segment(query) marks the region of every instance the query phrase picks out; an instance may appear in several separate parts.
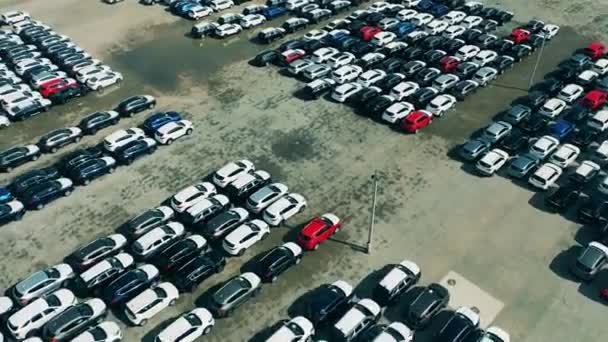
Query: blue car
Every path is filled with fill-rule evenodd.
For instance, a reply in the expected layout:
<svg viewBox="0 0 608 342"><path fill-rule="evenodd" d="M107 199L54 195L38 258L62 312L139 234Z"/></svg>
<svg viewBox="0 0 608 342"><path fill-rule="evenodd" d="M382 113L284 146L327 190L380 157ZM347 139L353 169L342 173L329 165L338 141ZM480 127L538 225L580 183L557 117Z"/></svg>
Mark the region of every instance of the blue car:
<svg viewBox="0 0 608 342"><path fill-rule="evenodd" d="M427 0L421 0L416 7L416 10L420 12L420 11L424 12L428 12L436 5L434 2Z"/></svg>
<svg viewBox="0 0 608 342"><path fill-rule="evenodd" d="M269 20L286 14L287 13L287 9L283 7L275 6L270 6L264 10L263 15Z"/></svg>
<svg viewBox="0 0 608 342"><path fill-rule="evenodd" d="M168 112L161 112L153 114L146 118L143 124L144 130L148 132L154 132L160 127L170 122L176 122L182 119L180 113L172 111Z"/></svg>
<svg viewBox="0 0 608 342"><path fill-rule="evenodd" d="M440 4L436 4L431 8L430 13L434 15L434 16L438 18L443 16L449 12L450 10L450 8L448 6Z"/></svg>
<svg viewBox="0 0 608 342"><path fill-rule="evenodd" d="M198 3L187 1L188 2L184 2L178 5L174 8L174 12L178 15L183 16L185 16L189 10L195 6L199 5Z"/></svg>
<svg viewBox="0 0 608 342"><path fill-rule="evenodd" d="M575 124L563 119L560 119L550 126L549 134L559 140L562 141L570 136L574 131L576 127Z"/></svg>
<svg viewBox="0 0 608 342"><path fill-rule="evenodd" d="M13 200L14 198L14 197L9 189L2 187L0 187L0 204L9 202Z"/></svg>
<svg viewBox="0 0 608 342"><path fill-rule="evenodd" d="M416 30L416 25L410 22L402 22L404 23L399 23L399 24L392 28L392 32L396 34L399 37L403 37Z"/></svg>

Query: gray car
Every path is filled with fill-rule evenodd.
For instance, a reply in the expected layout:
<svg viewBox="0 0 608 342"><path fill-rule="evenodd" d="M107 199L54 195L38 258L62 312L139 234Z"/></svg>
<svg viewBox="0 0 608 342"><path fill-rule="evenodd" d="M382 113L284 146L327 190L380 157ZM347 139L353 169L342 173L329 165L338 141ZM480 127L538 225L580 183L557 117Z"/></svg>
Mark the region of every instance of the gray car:
<svg viewBox="0 0 608 342"><path fill-rule="evenodd" d="M608 247L598 242L595 241L590 243L582 253L578 257L575 263L572 264L571 271L573 274L584 281L591 281L608 261Z"/></svg>
<svg viewBox="0 0 608 342"><path fill-rule="evenodd" d="M140 236L155 228L163 225L175 215L172 209L166 206L162 206L157 208L147 210L129 221L122 228L124 232L127 236L135 238Z"/></svg>
<svg viewBox="0 0 608 342"><path fill-rule="evenodd" d="M523 120L531 114L531 109L527 106L520 104L510 107L504 114L503 119L507 122L513 124L517 124Z"/></svg>
<svg viewBox="0 0 608 342"><path fill-rule="evenodd" d="M489 150L490 144L486 141L479 139L472 139L467 142L461 147L460 151L460 155L464 160L469 161L473 161L475 160L484 154Z"/></svg>
<svg viewBox="0 0 608 342"><path fill-rule="evenodd" d="M260 285L261 280L255 273L247 272L228 280L221 288L214 292L210 299L209 310L213 313L215 317L226 317L250 298L255 296L261 289Z"/></svg>
<svg viewBox="0 0 608 342"><path fill-rule="evenodd" d="M20 281L11 289L10 294L15 301L21 305L25 305L34 299L38 298L59 288L64 287L68 280L70 280L75 275L72 268L67 264L59 264L43 270L35 272L26 278Z"/></svg>
<svg viewBox="0 0 608 342"><path fill-rule="evenodd" d="M259 190L254 193L248 198L246 202L246 206L249 211L253 213L260 213L267 207L288 193L288 188L286 185L279 183L273 183Z"/></svg>
<svg viewBox="0 0 608 342"><path fill-rule="evenodd" d="M596 83L597 84L596 87L601 90L606 91L608 91L608 75L602 78L597 80Z"/></svg>
<svg viewBox="0 0 608 342"><path fill-rule="evenodd" d="M539 159L529 154L525 154L515 158L511 163L508 169L508 174L512 177L520 179L526 177L534 169L539 165L540 161Z"/></svg>

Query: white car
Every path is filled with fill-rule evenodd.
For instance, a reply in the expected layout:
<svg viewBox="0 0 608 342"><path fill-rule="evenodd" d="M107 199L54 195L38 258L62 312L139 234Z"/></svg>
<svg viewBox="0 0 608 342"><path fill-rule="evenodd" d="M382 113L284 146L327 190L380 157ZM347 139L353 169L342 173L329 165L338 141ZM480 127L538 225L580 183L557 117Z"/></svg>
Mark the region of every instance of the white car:
<svg viewBox="0 0 608 342"><path fill-rule="evenodd" d="M288 10L293 11L298 9L310 3L310 1L308 0L287 0L285 7Z"/></svg>
<svg viewBox="0 0 608 342"><path fill-rule="evenodd" d="M172 197L170 201L172 209L174 209L177 213L181 213L194 205L204 199L217 193L215 186L211 183L207 182L200 182L193 185L187 187L181 190Z"/></svg>
<svg viewBox="0 0 608 342"><path fill-rule="evenodd" d="M163 282L154 287L145 290L125 304L125 315L131 323L138 326L142 326L146 324L148 320L169 306L173 306L179 297L179 291L171 282Z"/></svg>
<svg viewBox="0 0 608 342"><path fill-rule="evenodd" d="M552 152L558 148L559 144L559 140L554 137L546 135L538 139L529 149L529 153L538 158L542 160L549 156Z"/></svg>
<svg viewBox="0 0 608 342"><path fill-rule="evenodd" d="M131 246L132 253L136 258L145 259L150 257L170 244L171 242L185 234L185 228L181 223L175 222L169 222L161 226L153 229L143 235L133 242Z"/></svg>
<svg viewBox="0 0 608 342"><path fill-rule="evenodd" d="M551 40L554 36L556 36L559 31L560 27L557 25L550 24L546 24L543 28L541 32L542 36L547 40Z"/></svg>
<svg viewBox="0 0 608 342"><path fill-rule="evenodd" d="M224 38L230 36L235 35L241 32L242 31L242 27L240 25L236 24L225 24L218 26L215 30L215 35L220 38Z"/></svg>
<svg viewBox="0 0 608 342"><path fill-rule="evenodd" d="M15 64L14 69L15 67L15 72L19 75L23 75L24 72L34 67L39 66L48 66L51 71L57 70L58 66L54 65L49 59L45 58L33 58L31 59L26 59L22 60Z"/></svg>
<svg viewBox="0 0 608 342"><path fill-rule="evenodd" d="M480 338L478 342L510 342L510 334L503 330L503 329L496 326L492 326L488 328L487 329Z"/></svg>
<svg viewBox="0 0 608 342"><path fill-rule="evenodd" d="M311 60L316 63L324 63L330 59L332 57L337 55L341 52L340 51L332 47L323 47L316 50L312 53Z"/></svg>
<svg viewBox="0 0 608 342"><path fill-rule="evenodd" d="M17 339L24 339L40 328L50 320L71 306L77 303L77 299L71 291L66 289L60 289L52 293L37 299L11 315L7 321L7 329L10 334Z"/></svg>
<svg viewBox="0 0 608 342"><path fill-rule="evenodd" d="M476 164L476 169L482 174L487 176L491 176L501 168L509 159L509 154L501 149L495 148L485 154Z"/></svg>
<svg viewBox="0 0 608 342"><path fill-rule="evenodd" d="M353 95L363 88L362 84L352 82L350 83L345 83L338 86L334 89L330 97L337 102L344 103Z"/></svg>
<svg viewBox="0 0 608 342"><path fill-rule="evenodd" d="M25 104L35 99L39 100L43 99L40 93L36 92L24 91L26 92L15 92L8 95L2 97L2 100L0 100L0 103L4 109L7 109L15 106L17 107L21 107Z"/></svg>
<svg viewBox="0 0 608 342"><path fill-rule="evenodd" d="M332 30L336 29L339 26L350 24L352 22L348 19L335 19L337 20L333 20L327 24L326 25L324 28L324 29L329 31ZM306 19L306 23L308 24L309 22L310 21ZM290 19L286 20L289 21ZM303 19L305 18L300 18Z"/></svg>
<svg viewBox="0 0 608 342"><path fill-rule="evenodd" d="M202 336L210 333L215 324L215 321L211 313L206 308L195 308L195 309L184 314L174 321L160 332L155 339L156 342L172 342L176 341L185 342L193 342Z"/></svg>
<svg viewBox="0 0 608 342"><path fill-rule="evenodd" d="M382 115L382 119L388 122L393 124L398 122L405 117L415 110L415 106L408 102L396 102L387 108Z"/></svg>
<svg viewBox="0 0 608 342"><path fill-rule="evenodd" d="M97 91L102 91L106 88L113 85L121 83L123 80L122 74L117 72L109 71L110 72L103 73L96 76L88 79L86 82L87 87L92 90Z"/></svg>
<svg viewBox="0 0 608 342"><path fill-rule="evenodd" d="M234 2L231 0L213 0L209 2L209 6L215 11L218 12L223 10L228 9L234 6Z"/></svg>
<svg viewBox="0 0 608 342"><path fill-rule="evenodd" d="M567 85L563 87L560 91L557 96L557 98L564 101L569 104L573 102L582 96L584 92L584 88L579 85L575 84L567 84Z"/></svg>
<svg viewBox="0 0 608 342"><path fill-rule="evenodd" d="M439 19L435 19L425 25L425 31L431 35L435 35L439 34L443 32L449 27L449 23L445 21Z"/></svg>
<svg viewBox="0 0 608 342"><path fill-rule="evenodd" d="M572 164L580 154L580 148L571 144L564 144L557 149L551 156L548 161L562 168L565 168Z"/></svg>
<svg viewBox="0 0 608 342"><path fill-rule="evenodd" d="M560 115L567 106L566 102L560 99L556 98L552 98L547 100L539 110L537 114L553 119Z"/></svg>
<svg viewBox="0 0 608 342"><path fill-rule="evenodd" d="M6 116L2 115L0 115L0 128L6 127L10 126L10 121Z"/></svg>
<svg viewBox="0 0 608 342"><path fill-rule="evenodd" d="M303 36L304 40L309 40L307 41L314 40L319 40L323 38L328 35L328 32L324 30L319 30L315 29L310 31Z"/></svg>
<svg viewBox="0 0 608 342"><path fill-rule="evenodd" d="M442 17L442 19L447 21L452 25L458 24L459 23L463 21L467 16L468 15L464 12L454 10L449 12Z"/></svg>
<svg viewBox="0 0 608 342"><path fill-rule="evenodd" d="M495 60L498 56L497 52L496 52L492 50L482 50L478 53L472 58L470 62L475 64L479 67L483 67L488 64Z"/></svg>
<svg viewBox="0 0 608 342"><path fill-rule="evenodd" d="M252 14L244 16L240 21L240 24L242 28L248 29L257 26L261 25L266 22L266 17L260 14Z"/></svg>
<svg viewBox="0 0 608 342"><path fill-rule="evenodd" d="M73 338L70 342L117 342L122 340L122 332L119 325L112 321L104 321L91 327L85 331Z"/></svg>
<svg viewBox="0 0 608 342"><path fill-rule="evenodd" d="M455 54L455 57L462 61L467 61L475 56L479 53L481 49L477 46L473 45L466 45L459 48Z"/></svg>
<svg viewBox="0 0 608 342"><path fill-rule="evenodd" d="M264 211L263 218L269 225L276 226L280 225L284 221L289 219L289 218L305 209L307 203L305 199L301 194L291 193L281 198L272 204Z"/></svg>
<svg viewBox="0 0 608 342"><path fill-rule="evenodd" d="M359 75L357 81L361 86L366 87L372 86L372 85L386 77L386 72L380 69L371 69Z"/></svg>
<svg viewBox="0 0 608 342"><path fill-rule="evenodd" d="M351 53L347 52L343 52L332 56L328 59L327 64L334 69L337 69L343 66L345 66L350 64L357 58Z"/></svg>
<svg viewBox="0 0 608 342"><path fill-rule="evenodd" d="M264 342L283 342L287 341L292 342L306 342L311 341L312 337L315 333L314 325L306 318L302 316L297 316L290 320L283 321L281 327L268 338Z"/></svg>
<svg viewBox="0 0 608 342"><path fill-rule="evenodd" d="M6 25L10 25L14 24L18 22L29 20L31 17L29 13L21 11L10 11L4 13L0 15L0 21L1 23Z"/></svg>
<svg viewBox="0 0 608 342"><path fill-rule="evenodd" d="M600 76L604 75L608 73L608 59L604 58L600 58L594 63L591 70L595 72Z"/></svg>
<svg viewBox="0 0 608 342"><path fill-rule="evenodd" d="M599 77L599 74L592 70L584 70L577 76L576 81L579 84L587 85L591 86Z"/></svg>
<svg viewBox="0 0 608 342"><path fill-rule="evenodd" d="M334 324L333 329L341 340L349 341L353 340L359 336L361 332L368 328L377 321L381 314L381 307L374 301L368 298L364 298L357 302Z"/></svg>
<svg viewBox="0 0 608 342"><path fill-rule="evenodd" d="M227 235L224 239L222 245L224 251L230 255L237 256L244 254L245 250L266 237L270 234L270 229L268 224L263 221L258 219L255 219L241 225Z"/></svg>
<svg viewBox="0 0 608 342"><path fill-rule="evenodd" d="M444 115L445 113L453 108L457 102L456 98L451 95L447 95L443 94L437 96L427 105L426 110L430 112L435 116L440 117Z"/></svg>
<svg viewBox="0 0 608 342"><path fill-rule="evenodd" d="M370 342L412 342L414 337L414 331L404 324L400 322L393 322L385 327L382 332Z"/></svg>
<svg viewBox="0 0 608 342"><path fill-rule="evenodd" d="M539 189L546 190L550 187L556 182L563 172L561 168L551 163L545 163L539 168L530 177L528 180L529 184Z"/></svg>
<svg viewBox="0 0 608 342"><path fill-rule="evenodd" d="M410 9L403 9L397 13L396 18L401 21L408 21L413 19L418 13L416 10Z"/></svg>
<svg viewBox="0 0 608 342"><path fill-rule="evenodd" d="M473 81L477 83L482 87L486 86L491 81L497 78L498 72L498 70L494 68L485 66L476 71L472 78Z"/></svg>
<svg viewBox="0 0 608 342"><path fill-rule="evenodd" d="M386 45L394 41L397 37L395 33L386 31L384 31L377 34L372 38L370 42L375 45L381 47Z"/></svg>
<svg viewBox="0 0 608 342"><path fill-rule="evenodd" d="M362 67L355 65L345 65L338 68L332 72L332 79L339 85L346 84L346 83L355 81L359 77L363 71Z"/></svg>
<svg viewBox="0 0 608 342"><path fill-rule="evenodd" d="M133 141L142 139L146 137L144 131L139 128L134 127L132 128L119 130L107 136L104 140L103 144L105 149L110 152L114 152L119 148Z"/></svg>
<svg viewBox="0 0 608 342"><path fill-rule="evenodd" d="M250 195L246 202L246 206L249 211L253 213L259 213L261 212L270 205L287 194L288 190L287 186L281 183L273 183L262 188Z"/></svg>
<svg viewBox="0 0 608 342"><path fill-rule="evenodd" d="M367 9L368 12L382 12L390 8L390 4L387 2L379 1L381 2L376 2L370 5Z"/></svg>
<svg viewBox="0 0 608 342"><path fill-rule="evenodd" d="M415 24L415 25L419 27L424 26L431 22L434 18L433 14L422 12L417 14L412 18L411 22Z"/></svg>
<svg viewBox="0 0 608 342"><path fill-rule="evenodd" d="M481 139L486 141L491 144L497 142L506 136L511 132L512 128L511 124L504 121L497 121L488 126L482 133Z"/></svg>
<svg viewBox="0 0 608 342"><path fill-rule="evenodd" d="M398 84L391 89L390 96L396 99L396 101L400 101L408 97L416 92L421 87L417 83L409 81L405 81L407 82L402 82Z"/></svg>
<svg viewBox="0 0 608 342"><path fill-rule="evenodd" d="M442 32L442 36L446 38L453 39L463 34L466 30L463 26L457 25L452 25L447 28Z"/></svg>
<svg viewBox="0 0 608 342"><path fill-rule="evenodd" d="M162 126L157 129L154 137L157 142L161 144L167 145L171 145L174 141L184 136L190 135L193 131L193 125L191 121L185 120L180 120L176 122L170 122Z"/></svg>
<svg viewBox="0 0 608 342"><path fill-rule="evenodd" d="M95 66L91 66L83 68L76 72L75 76L77 81L81 83L86 83L90 79L101 75L111 71L110 67L106 65L97 65Z"/></svg>
<svg viewBox="0 0 608 342"><path fill-rule="evenodd" d="M217 186L221 188L226 187L230 183L237 179L241 174L246 173L251 173L255 171L255 167L253 163L248 160L245 159L234 162L231 162L225 165L214 173L213 179L213 183Z"/></svg>
<svg viewBox="0 0 608 342"><path fill-rule="evenodd" d="M210 7L199 5L195 5L197 6L190 7L190 8L186 14L188 18L190 18L196 20L206 17L210 15L214 12L212 8Z"/></svg>
<svg viewBox="0 0 608 342"><path fill-rule="evenodd" d="M479 16L475 16L474 15L470 16L467 16L460 24L468 29L471 29L479 25L483 20L483 18Z"/></svg>

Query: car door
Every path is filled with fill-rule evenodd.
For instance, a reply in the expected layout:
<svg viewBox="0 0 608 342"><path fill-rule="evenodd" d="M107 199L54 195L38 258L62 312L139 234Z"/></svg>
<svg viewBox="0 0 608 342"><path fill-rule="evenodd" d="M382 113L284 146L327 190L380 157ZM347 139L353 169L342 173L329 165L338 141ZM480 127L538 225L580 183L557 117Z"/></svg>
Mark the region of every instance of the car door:
<svg viewBox="0 0 608 342"><path fill-rule="evenodd" d="M252 246L256 241L257 243L257 234L256 232L252 232L247 235L241 240L241 244L244 248L248 248Z"/></svg>
<svg viewBox="0 0 608 342"><path fill-rule="evenodd" d="M234 308L239 306L248 299L247 293L248 295L247 289L242 288L237 291L230 299L226 305L229 308Z"/></svg>
<svg viewBox="0 0 608 342"><path fill-rule="evenodd" d="M315 240L319 242L326 240L331 235L331 231L330 230L331 226L330 225L326 225L318 231L315 235Z"/></svg>

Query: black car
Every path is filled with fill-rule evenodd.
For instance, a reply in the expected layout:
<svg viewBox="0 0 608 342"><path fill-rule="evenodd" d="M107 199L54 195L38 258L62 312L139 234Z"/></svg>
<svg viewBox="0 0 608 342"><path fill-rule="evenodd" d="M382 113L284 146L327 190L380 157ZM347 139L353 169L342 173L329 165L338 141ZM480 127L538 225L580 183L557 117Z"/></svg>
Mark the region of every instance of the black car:
<svg viewBox="0 0 608 342"><path fill-rule="evenodd" d="M25 106L20 108L18 111L14 112L11 118L12 120L17 121L24 120L44 112L49 111L50 105L37 99L35 99Z"/></svg>
<svg viewBox="0 0 608 342"><path fill-rule="evenodd" d="M512 57L518 62L532 53L532 49L530 46L523 44L518 44L514 46L513 46L507 54Z"/></svg>
<svg viewBox="0 0 608 342"><path fill-rule="evenodd" d="M366 114L371 117L376 117L381 116L383 112L395 102L393 98L389 96L384 95L378 96L368 101L365 107Z"/></svg>
<svg viewBox="0 0 608 342"><path fill-rule="evenodd" d="M56 179L60 177L59 169L52 167L48 167L37 169L32 170L20 175L15 178L9 187L14 194L18 197L25 191L29 188L37 184Z"/></svg>
<svg viewBox="0 0 608 342"><path fill-rule="evenodd" d="M529 107L533 109L537 109L543 105L548 99L549 98L548 94L547 94L543 92L534 90L536 91L530 91L526 98L526 103Z"/></svg>
<svg viewBox="0 0 608 342"><path fill-rule="evenodd" d="M555 96L563 88L565 84L564 81L557 78L552 77L548 77L550 78L545 79L539 86L540 89L545 92L551 96Z"/></svg>
<svg viewBox="0 0 608 342"><path fill-rule="evenodd" d="M307 53L311 53L323 47L325 47L328 45L323 41L325 40L309 40L311 41L306 41L306 42L302 49Z"/></svg>
<svg viewBox="0 0 608 342"><path fill-rule="evenodd" d="M498 23L494 20L490 19L485 19L476 27L486 32L490 32L494 31L498 27Z"/></svg>
<svg viewBox="0 0 608 342"><path fill-rule="evenodd" d="M361 41L357 38L353 37L349 37L345 39L344 39L334 42L334 47L338 48L339 50L346 51L350 51L352 46L353 46Z"/></svg>
<svg viewBox="0 0 608 342"><path fill-rule="evenodd" d="M335 83L332 79L328 78L326 79L319 79L309 83L301 90L301 93L305 99L311 100L313 99L317 99L334 88Z"/></svg>
<svg viewBox="0 0 608 342"><path fill-rule="evenodd" d="M519 130L513 130L505 137L500 141L500 148L502 149L511 155L517 154L527 147L528 143L530 137Z"/></svg>
<svg viewBox="0 0 608 342"><path fill-rule="evenodd" d="M50 95L48 99L52 101L53 104L65 104L70 100L74 98L84 96L87 92L88 88L84 86L70 86L56 92Z"/></svg>
<svg viewBox="0 0 608 342"><path fill-rule="evenodd" d="M528 46L534 51L545 43L545 37L539 34L531 34L526 41L526 45Z"/></svg>
<svg viewBox="0 0 608 342"><path fill-rule="evenodd" d="M82 137L82 132L79 128L73 127L68 128L63 128L52 131L46 134L41 137L37 144L40 149L45 152L49 152L53 153L57 151L62 147L66 146L70 144L79 142Z"/></svg>
<svg viewBox="0 0 608 342"><path fill-rule="evenodd" d="M355 44L351 47L350 52L354 54L355 56L360 57L366 54L367 53L372 52L377 48L374 44L362 41Z"/></svg>
<svg viewBox="0 0 608 342"><path fill-rule="evenodd" d="M103 153L101 149L92 147L94 148L79 149L75 151L69 153L61 158L57 165L59 170L62 174L67 176L72 168L87 160L101 157Z"/></svg>
<svg viewBox="0 0 608 342"><path fill-rule="evenodd" d="M279 246L277 246L268 251L259 258L254 266L256 274L265 282L275 282L280 274L281 274L291 267L300 263L302 256L302 249L295 243L289 242Z"/></svg>
<svg viewBox="0 0 608 342"><path fill-rule="evenodd" d="M476 29L467 29L459 38L463 40L468 44L472 44L476 41L479 36L483 34L482 30Z"/></svg>
<svg viewBox="0 0 608 342"><path fill-rule="evenodd" d="M126 238L120 234L113 234L108 236L99 238L79 248L64 258L64 262L70 265L72 269L78 272L82 272L103 259L111 256L119 252L124 247L127 242Z"/></svg>
<svg viewBox="0 0 608 342"><path fill-rule="evenodd" d="M419 88L414 94L412 94L410 98L411 100L412 105L413 104L419 108L423 108L437 95L437 91L434 88L430 87Z"/></svg>
<svg viewBox="0 0 608 342"><path fill-rule="evenodd" d="M281 28L275 28L271 29L266 29L259 32L258 31L257 40L265 44L269 44L274 41L281 38L285 37L286 33L286 31Z"/></svg>
<svg viewBox="0 0 608 342"><path fill-rule="evenodd" d="M9 172L16 167L21 165L27 162L36 160L40 157L41 153L40 148L35 145L29 145L25 146L16 146L0 152L0 170L5 172Z"/></svg>
<svg viewBox="0 0 608 342"><path fill-rule="evenodd" d="M589 127L583 127L583 128L576 130L569 142L582 149L588 147L592 143L598 141L600 136L600 131L596 130Z"/></svg>
<svg viewBox="0 0 608 342"><path fill-rule="evenodd" d="M441 74L440 70L436 68L425 68L421 70L415 75L415 82L419 84L422 87L426 86L431 84L433 80Z"/></svg>
<svg viewBox="0 0 608 342"><path fill-rule="evenodd" d="M427 65L436 65L445 55L446 57L446 52L445 52L441 50L429 50L422 55L421 59L427 63Z"/></svg>
<svg viewBox="0 0 608 342"><path fill-rule="evenodd" d="M247 212L240 208L235 208L223 212L214 217L205 224L197 225L194 229L210 240L218 240L225 236L241 225L248 216Z"/></svg>
<svg viewBox="0 0 608 342"><path fill-rule="evenodd" d="M446 43L446 42L445 38L438 36L428 36L419 42L420 47L426 50L430 50L439 49L442 45Z"/></svg>
<svg viewBox="0 0 608 342"><path fill-rule="evenodd" d="M539 33L543 29L545 25L543 21L532 19L534 20L530 20L524 27L524 28L532 33Z"/></svg>
<svg viewBox="0 0 608 342"><path fill-rule="evenodd" d="M530 135L534 135L538 133L546 128L549 122L547 119L538 115L530 115L522 120L518 125L519 128L524 132Z"/></svg>
<svg viewBox="0 0 608 342"><path fill-rule="evenodd" d="M493 19L497 21L500 25L502 25L511 21L514 15L514 13L509 11L499 9L497 13L493 15L491 19Z"/></svg>
<svg viewBox="0 0 608 342"><path fill-rule="evenodd" d="M456 10L462 11L468 14L469 15L474 15L479 16L479 15L483 9L483 4L482 4L478 2L473 2L471 3L467 3L463 4L456 8Z"/></svg>
<svg viewBox="0 0 608 342"><path fill-rule="evenodd" d="M545 198L545 206L551 210L556 211L562 211L577 201L580 195L579 185L575 184L576 185L563 186L559 188Z"/></svg>
<svg viewBox="0 0 608 342"><path fill-rule="evenodd" d="M478 46L482 49L486 49L494 43L498 38L494 35L486 33L485 33L476 38L477 46Z"/></svg>
<svg viewBox="0 0 608 342"><path fill-rule="evenodd" d="M369 24L367 25L376 25L382 20L386 18L386 15L385 15L381 13L375 12L373 13L368 14L370 15L366 15L364 20Z"/></svg>
<svg viewBox="0 0 608 342"><path fill-rule="evenodd" d="M367 23L362 20L356 19L358 20L353 20L352 22L348 24L347 30L349 30L353 36L359 34L361 28L367 26Z"/></svg>
<svg viewBox="0 0 608 342"><path fill-rule="evenodd" d="M375 86L381 89L385 92L389 92L392 88L401 82L405 80L405 78L403 74L395 73L391 73L393 74L388 74L386 77L379 81L375 83Z"/></svg>
<svg viewBox="0 0 608 342"><path fill-rule="evenodd" d="M136 238L155 228L163 225L174 216L174 212L168 207L161 206L161 207L146 210L130 220L122 226L122 231L129 237Z"/></svg>
<svg viewBox="0 0 608 342"><path fill-rule="evenodd" d="M114 110L123 116L131 117L135 114L145 110L154 108L156 104L156 99L149 95L137 95L128 98L122 101L118 104Z"/></svg>
<svg viewBox="0 0 608 342"><path fill-rule="evenodd" d="M450 54L455 52L466 44L464 40L456 38L451 38L453 39L448 39L440 48Z"/></svg>
<svg viewBox="0 0 608 342"><path fill-rule="evenodd" d="M414 60L406 63L402 66L400 71L405 75L405 76L410 77L414 76L417 72L423 69L427 65L423 62L418 60Z"/></svg>
<svg viewBox="0 0 608 342"><path fill-rule="evenodd" d="M74 337L84 331L91 326L102 322L106 315L106 306L98 297L87 301L79 303L69 307L49 320L42 328L42 335L45 340L54 342L65 341L69 341Z"/></svg>
<svg viewBox="0 0 608 342"><path fill-rule="evenodd" d="M452 315L439 331L434 340L437 342L461 342L466 341L467 338L476 331L479 326L479 316L471 308L462 307L452 314Z"/></svg>
<svg viewBox="0 0 608 342"><path fill-rule="evenodd" d="M101 157L87 160L73 167L70 171L70 178L76 183L83 185L88 185L92 181L106 174L115 172L116 166L116 162L114 158L110 157Z"/></svg>
<svg viewBox="0 0 608 342"><path fill-rule="evenodd" d="M76 293L82 297L87 297L91 295L99 296L100 292L104 289L106 285L110 283L122 274L126 272L133 264L133 259L128 253L120 253L118 254L107 258L97 263L89 269L79 274L74 280L72 286Z"/></svg>
<svg viewBox="0 0 608 342"><path fill-rule="evenodd" d="M380 88L376 87L368 87L362 89L356 93L352 95L350 99L350 103L354 106L362 107L372 99L381 95L382 92Z"/></svg>
<svg viewBox="0 0 608 342"><path fill-rule="evenodd" d="M113 111L99 111L91 114L82 119L78 125L78 127L82 130L83 134L88 134L93 135L98 131L102 129L118 123L120 118L117 112Z"/></svg>
<svg viewBox="0 0 608 342"><path fill-rule="evenodd" d="M473 81L469 80L463 80L455 84L448 92L458 100L462 101L469 95L476 92L479 87L479 84Z"/></svg>
<svg viewBox="0 0 608 342"><path fill-rule="evenodd" d="M279 59L280 54L277 51L273 50L265 50L260 53L252 60L252 64L256 66L266 66L270 64L276 63Z"/></svg>
<svg viewBox="0 0 608 342"><path fill-rule="evenodd" d="M21 196L24 205L29 209L42 209L47 204L58 198L70 195L73 190L73 184L68 178L59 178L57 179L48 181L34 185L27 189Z"/></svg>
<svg viewBox="0 0 608 342"><path fill-rule="evenodd" d="M492 7L486 7L482 9L479 15L480 16L484 18L492 18L498 14L499 9Z"/></svg>
<svg viewBox="0 0 608 342"><path fill-rule="evenodd" d="M426 326L432 318L440 311L447 306L447 304L450 298L450 295L447 289L439 284L433 283L424 289L408 307L406 313L406 319L410 326L418 329Z"/></svg>
<svg viewBox="0 0 608 342"><path fill-rule="evenodd" d="M353 297L352 291L352 287L344 281L337 281L332 284L324 284L312 291L309 296L310 300L307 304L305 316L317 327L318 326L331 324L334 320L340 317L349 309L350 303Z"/></svg>
<svg viewBox="0 0 608 342"><path fill-rule="evenodd" d="M465 63L461 63L454 69L453 73L457 76L462 80L471 78L474 73L479 69L479 65L469 62L463 62Z"/></svg>
<svg viewBox="0 0 608 342"><path fill-rule="evenodd" d="M128 165L132 163L137 159L143 156L154 153L157 150L158 146L155 140L150 138L143 138L145 139L136 140L129 143L121 147L112 153L114 157L119 163L123 164Z"/></svg>
<svg viewBox="0 0 608 342"><path fill-rule="evenodd" d="M575 123L587 118L591 113L591 111L588 107L581 104L576 104L571 107L566 109L565 112L564 118L569 121Z"/></svg>
<svg viewBox="0 0 608 342"><path fill-rule="evenodd" d="M160 282L158 269L150 264L145 264L123 274L114 280L103 289L102 298L110 305L118 305L127 301L133 298L148 288Z"/></svg>
<svg viewBox="0 0 608 342"><path fill-rule="evenodd" d="M151 263L156 266L160 270L166 272L172 272L196 257L207 248L207 242L201 235L192 235L187 238L181 239L172 243L172 244L153 257Z"/></svg>
<svg viewBox="0 0 608 342"><path fill-rule="evenodd" d="M221 254L212 250L210 252L197 256L176 270L173 279L173 284L178 288L180 292L193 292L199 284L214 274L221 272L224 268L226 262L225 257Z"/></svg>
<svg viewBox="0 0 608 342"><path fill-rule="evenodd" d="M491 62L489 66L495 68L498 72L500 74L504 73L507 70L512 68L515 62L515 59L509 56L501 55Z"/></svg>
<svg viewBox="0 0 608 342"><path fill-rule="evenodd" d="M380 69L384 70L385 72L390 73L399 71L402 65L403 65L403 61L399 58L398 58L392 57L394 58L389 58L383 61L380 65Z"/></svg>
<svg viewBox="0 0 608 342"><path fill-rule="evenodd" d="M411 46L399 52L399 57L400 57L405 60L412 60L419 59L422 55L424 52L424 50L418 47L412 46Z"/></svg>
<svg viewBox="0 0 608 342"><path fill-rule="evenodd" d="M608 201L600 194L598 194L593 196L585 197L577 212L577 216L578 220L584 223L594 223L598 222L599 218L606 215L608 212Z"/></svg>
<svg viewBox="0 0 608 342"><path fill-rule="evenodd" d="M513 41L508 39L499 39L491 44L489 48L500 54L502 54L506 53L511 50L511 48L515 45Z"/></svg>
<svg viewBox="0 0 608 342"><path fill-rule="evenodd" d="M568 65L564 65L564 66L559 67L557 71L556 70L555 75L566 82L572 81L572 80L578 76L579 72L576 68L573 67Z"/></svg>
<svg viewBox="0 0 608 342"><path fill-rule="evenodd" d="M10 201L6 203L0 203L0 225L13 221L20 220L25 213L24 207L22 203L18 201Z"/></svg>

